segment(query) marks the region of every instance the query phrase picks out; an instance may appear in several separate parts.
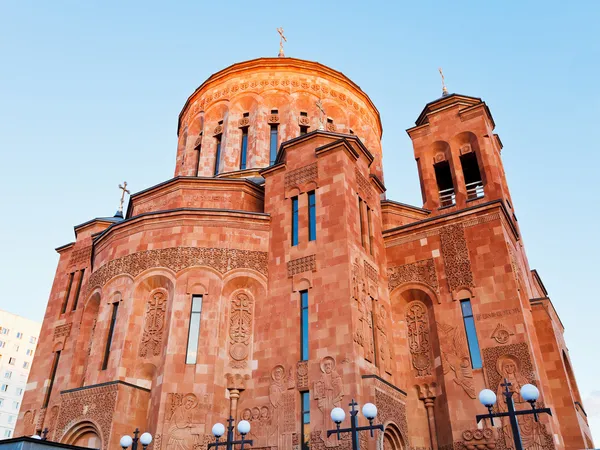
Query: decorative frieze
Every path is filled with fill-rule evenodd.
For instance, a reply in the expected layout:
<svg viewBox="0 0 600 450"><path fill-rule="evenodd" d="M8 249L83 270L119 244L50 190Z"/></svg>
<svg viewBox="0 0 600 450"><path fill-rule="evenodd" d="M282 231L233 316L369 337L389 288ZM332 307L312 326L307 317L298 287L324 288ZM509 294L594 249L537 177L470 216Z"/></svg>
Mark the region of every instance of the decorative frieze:
<svg viewBox="0 0 600 450"><path fill-rule="evenodd" d="M404 265L388 268L388 288L390 291L399 286L405 283L422 283L427 285L433 289L436 293L439 292L439 286L434 261L433 259L427 259Z"/></svg>
<svg viewBox="0 0 600 450"><path fill-rule="evenodd" d="M316 271L316 255L311 255L299 258L289 261L287 264L288 277L291 277L297 274L309 271Z"/></svg>
<svg viewBox="0 0 600 450"><path fill-rule="evenodd" d="M294 170L290 171L285 174L285 178L284 183L286 189L299 186L305 183L312 182L316 182L318 174L317 163L313 163Z"/></svg>
<svg viewBox="0 0 600 450"><path fill-rule="evenodd" d="M472 272L468 249L462 224L447 225L440 230L441 246L447 280L451 292L461 288L470 287L474 287Z"/></svg>

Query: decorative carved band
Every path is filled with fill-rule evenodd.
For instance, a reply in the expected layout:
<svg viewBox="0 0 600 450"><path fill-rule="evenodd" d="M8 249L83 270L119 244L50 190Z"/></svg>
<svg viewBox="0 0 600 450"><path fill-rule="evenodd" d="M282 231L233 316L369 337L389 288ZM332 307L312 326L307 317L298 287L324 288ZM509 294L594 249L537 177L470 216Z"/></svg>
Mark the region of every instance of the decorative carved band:
<svg viewBox="0 0 600 450"><path fill-rule="evenodd" d="M223 133L223 127L222 125L218 125L214 128L213 133L214 135L218 135Z"/></svg>
<svg viewBox="0 0 600 450"><path fill-rule="evenodd" d="M439 292L439 287L434 262L433 258L408 264L394 267L388 269L388 287L390 291L402 284L410 282L419 282L430 286L435 292Z"/></svg>
<svg viewBox="0 0 600 450"><path fill-rule="evenodd" d="M242 128L247 127L250 125L250 121L249 117L242 117L238 122L238 127Z"/></svg>
<svg viewBox="0 0 600 450"><path fill-rule="evenodd" d="M310 121L308 117L306 116L301 116L298 118L298 122L300 126L310 126Z"/></svg>
<svg viewBox="0 0 600 450"><path fill-rule="evenodd" d="M371 280L375 282L379 281L378 280L378 274L376 269L366 261L364 261L364 265L365 275Z"/></svg>
<svg viewBox="0 0 600 450"><path fill-rule="evenodd" d="M91 261L92 249L91 245L72 251L69 263L69 267L74 268L81 268L88 267Z"/></svg>
<svg viewBox="0 0 600 450"><path fill-rule="evenodd" d="M441 246L444 262L445 269L450 291L465 287L474 287L473 278L467 245L463 227L463 223L459 224L444 226L440 231Z"/></svg>
<svg viewBox="0 0 600 450"><path fill-rule="evenodd" d="M326 130L331 132L335 132L336 130L335 124L333 123L328 122L326 125Z"/></svg>
<svg viewBox="0 0 600 450"><path fill-rule="evenodd" d="M70 333L72 325L72 323L68 323L63 325L57 326L54 330L54 340L57 340L64 337L68 337Z"/></svg>
<svg viewBox="0 0 600 450"><path fill-rule="evenodd" d="M360 171L358 168L355 168L356 181L358 186L358 189L365 200L371 200L373 195L373 190L369 181Z"/></svg>
<svg viewBox="0 0 600 450"><path fill-rule="evenodd" d="M317 162L309 165L296 169L286 173L285 178L285 188L295 187L305 183L317 180L318 173L317 166Z"/></svg>
<svg viewBox="0 0 600 450"><path fill-rule="evenodd" d="M150 250L134 253L108 262L92 273L87 285L86 293L90 292L97 287L101 287L109 280L117 275L126 274L134 277L145 270L156 267L165 267L177 272L192 266L209 266L223 274L231 270L239 268L246 268L258 271L263 275L267 275L267 252L220 248L174 247L172 248Z"/></svg>
<svg viewBox="0 0 600 450"><path fill-rule="evenodd" d="M303 257L293 260L292 260L287 263L288 277L304 272L311 271L316 271L316 255L308 255L310 256Z"/></svg>

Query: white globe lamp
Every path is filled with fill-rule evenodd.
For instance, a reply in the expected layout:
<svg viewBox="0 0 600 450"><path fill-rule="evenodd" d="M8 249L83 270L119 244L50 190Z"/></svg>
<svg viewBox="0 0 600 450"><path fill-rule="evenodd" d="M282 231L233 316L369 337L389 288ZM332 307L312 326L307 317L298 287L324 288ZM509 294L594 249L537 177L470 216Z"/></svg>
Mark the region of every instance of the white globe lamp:
<svg viewBox="0 0 600 450"><path fill-rule="evenodd" d="M125 435L121 437L120 442L120 446L124 449L125 449L131 446L133 442L133 441L132 437L128 435Z"/></svg>
<svg viewBox="0 0 600 450"><path fill-rule="evenodd" d="M250 422L247 421L247 420L243 420L239 422L237 426L238 432L243 436L249 433L249 432L251 428Z"/></svg>
<svg viewBox="0 0 600 450"><path fill-rule="evenodd" d="M371 403L366 403L365 405L364 403L362 410L362 414L370 421L371 421L376 418L377 414L377 406Z"/></svg>
<svg viewBox="0 0 600 450"><path fill-rule="evenodd" d="M221 423L217 423L213 425L212 430L212 434L217 438L218 438L222 437L225 431L225 426Z"/></svg>
<svg viewBox="0 0 600 450"><path fill-rule="evenodd" d="M335 423L339 425L340 424L344 421L345 417L345 412L342 408L338 407L332 409L330 414L331 418L334 422Z"/></svg>
<svg viewBox="0 0 600 450"><path fill-rule="evenodd" d="M140 437L140 443L145 447L147 447L151 443L153 439L151 434L147 432L144 432Z"/></svg>
<svg viewBox="0 0 600 450"><path fill-rule="evenodd" d="M484 389L480 392L479 397L480 402L485 406L485 407L490 408L496 403L497 399L496 395L492 390L488 389Z"/></svg>
<svg viewBox="0 0 600 450"><path fill-rule="evenodd" d="M526 384L521 387L520 394L523 399L528 402L533 403L537 401L539 397L539 391L537 387L531 384Z"/></svg>

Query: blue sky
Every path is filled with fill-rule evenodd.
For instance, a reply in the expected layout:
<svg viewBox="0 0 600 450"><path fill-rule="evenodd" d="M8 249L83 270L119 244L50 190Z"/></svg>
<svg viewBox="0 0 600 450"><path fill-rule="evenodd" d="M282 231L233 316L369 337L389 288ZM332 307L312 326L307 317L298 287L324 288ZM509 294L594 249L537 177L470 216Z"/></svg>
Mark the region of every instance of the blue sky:
<svg viewBox="0 0 600 450"><path fill-rule="evenodd" d="M96 216L112 215L118 206L118 184L126 179L133 193L172 177L175 158L177 116L188 95L211 74L237 61L278 54L277 26L283 26L287 36L286 55L318 61L345 73L366 91L381 112L384 129L384 162L389 199L420 205L420 191L411 143L404 130L412 126L425 103L440 96L439 66L443 66L449 91L483 98L490 107L504 145L503 160L531 266L538 269L565 326L566 337L581 393L596 439L600 439L600 387L594 383L600 370L599 351L590 349L600 310L596 288L600 191L597 174L600 156L595 134L600 111L600 38L598 30L599 2L510 1L498 2L311 2L91 1L0 1L0 195L3 217L0 223L0 286L4 287L0 308L41 321L58 260L54 248L73 240L73 226Z"/></svg>

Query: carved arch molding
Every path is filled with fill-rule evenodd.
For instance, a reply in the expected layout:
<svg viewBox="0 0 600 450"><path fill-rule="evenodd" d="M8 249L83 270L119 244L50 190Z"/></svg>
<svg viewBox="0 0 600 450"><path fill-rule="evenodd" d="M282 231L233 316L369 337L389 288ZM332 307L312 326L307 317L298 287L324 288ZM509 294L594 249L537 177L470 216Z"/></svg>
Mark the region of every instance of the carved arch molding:
<svg viewBox="0 0 600 450"><path fill-rule="evenodd" d="M126 274L134 277L148 269L160 267L171 269L176 273L193 266L205 266L212 267L220 273L224 274L231 270L242 268L251 269L267 276L267 252L222 248L192 247L171 247L173 248L157 249L138 252L112 260L101 266L92 273L86 287L86 296L94 289L103 286L109 280L118 275Z"/></svg>

